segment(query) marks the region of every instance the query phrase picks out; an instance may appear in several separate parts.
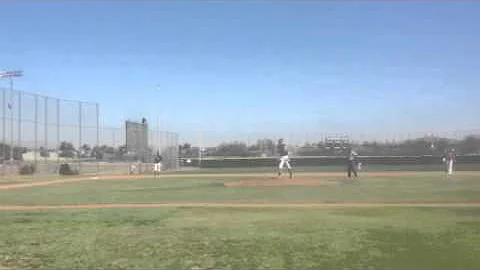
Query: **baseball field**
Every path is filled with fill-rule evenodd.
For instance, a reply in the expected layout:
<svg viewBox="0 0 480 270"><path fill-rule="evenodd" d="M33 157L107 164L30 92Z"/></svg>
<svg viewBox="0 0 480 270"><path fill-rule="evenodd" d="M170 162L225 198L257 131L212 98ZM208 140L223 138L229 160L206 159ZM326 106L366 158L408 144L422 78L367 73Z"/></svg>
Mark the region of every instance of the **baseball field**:
<svg viewBox="0 0 480 270"><path fill-rule="evenodd" d="M478 269L480 264L480 172L461 171L450 177L439 171L426 172L399 170L361 172L360 178L354 180L346 179L342 171L317 171L310 169L297 172L294 179L276 178L271 169L248 171L224 169L220 171L204 171L167 173L156 179L150 176L127 176L77 177L48 179L22 178L0 181L0 268L107 268L114 269L137 268L214 269L359 268Z"/></svg>

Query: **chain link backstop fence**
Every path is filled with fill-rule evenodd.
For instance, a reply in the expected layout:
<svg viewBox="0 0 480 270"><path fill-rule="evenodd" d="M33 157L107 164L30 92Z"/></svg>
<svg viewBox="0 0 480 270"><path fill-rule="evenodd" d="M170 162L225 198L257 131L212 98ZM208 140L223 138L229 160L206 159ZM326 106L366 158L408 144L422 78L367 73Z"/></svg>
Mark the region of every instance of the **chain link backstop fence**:
<svg viewBox="0 0 480 270"><path fill-rule="evenodd" d="M99 146L102 150L103 155L100 168L101 173L108 174L125 173L131 165L135 164L139 172L148 173L152 171L152 162L154 157L158 152L163 156L162 169L170 171L175 171L179 169L179 159L178 155L179 135L176 133L148 128L147 133L148 141L146 155L140 155L128 153L127 144L127 130L126 123L123 123L121 127L115 128L101 128L100 133L100 142Z"/></svg>
<svg viewBox="0 0 480 270"><path fill-rule="evenodd" d="M127 173L131 163L136 161L125 150L125 126L114 128L102 127L100 121L100 107L98 103L60 99L10 89L0 88L0 112L1 116L0 133L0 160L1 166L0 173L4 176L9 176L21 174L30 175L50 175L59 174L62 164L68 164L72 172L76 171L81 174L108 174ZM164 157L164 169L169 170L178 170L178 134L164 131L149 130L150 135L147 143L152 155L159 151ZM145 163L143 172L147 172L151 164Z"/></svg>

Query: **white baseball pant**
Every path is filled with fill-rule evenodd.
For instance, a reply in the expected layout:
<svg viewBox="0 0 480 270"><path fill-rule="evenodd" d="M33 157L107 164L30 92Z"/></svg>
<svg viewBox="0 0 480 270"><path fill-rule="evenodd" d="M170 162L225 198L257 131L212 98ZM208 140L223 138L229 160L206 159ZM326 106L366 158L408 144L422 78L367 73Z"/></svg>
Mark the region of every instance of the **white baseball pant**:
<svg viewBox="0 0 480 270"><path fill-rule="evenodd" d="M289 162L289 157L287 154L286 156L282 156L280 159L279 168L280 170L283 169L284 165L286 165L288 169L291 169L291 166Z"/></svg>
<svg viewBox="0 0 480 270"><path fill-rule="evenodd" d="M156 172L160 172L161 170L162 164L160 163L155 163L154 166L154 171Z"/></svg>
<svg viewBox="0 0 480 270"><path fill-rule="evenodd" d="M448 174L451 174L449 175L453 174L453 160L448 160Z"/></svg>

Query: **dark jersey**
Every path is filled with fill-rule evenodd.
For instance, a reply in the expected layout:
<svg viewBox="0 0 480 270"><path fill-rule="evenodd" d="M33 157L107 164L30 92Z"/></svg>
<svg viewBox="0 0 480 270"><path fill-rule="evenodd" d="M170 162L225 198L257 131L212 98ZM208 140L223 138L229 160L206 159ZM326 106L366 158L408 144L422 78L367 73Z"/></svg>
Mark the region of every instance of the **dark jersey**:
<svg viewBox="0 0 480 270"><path fill-rule="evenodd" d="M156 157L155 155L154 162L156 163L160 163L162 160L162 156L161 155L157 155Z"/></svg>
<svg viewBox="0 0 480 270"><path fill-rule="evenodd" d="M284 156L288 155L288 151L286 149L286 145L283 143L279 144L278 143L277 149L278 153L280 156Z"/></svg>

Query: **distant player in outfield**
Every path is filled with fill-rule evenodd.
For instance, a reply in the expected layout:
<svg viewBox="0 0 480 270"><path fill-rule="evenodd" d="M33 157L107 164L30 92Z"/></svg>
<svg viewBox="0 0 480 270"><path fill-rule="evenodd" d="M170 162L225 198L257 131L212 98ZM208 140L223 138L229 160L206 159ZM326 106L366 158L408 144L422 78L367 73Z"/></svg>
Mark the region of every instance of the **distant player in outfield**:
<svg viewBox="0 0 480 270"><path fill-rule="evenodd" d="M154 158L154 177L160 173L161 171L162 163L162 157L158 151L155 157Z"/></svg>
<svg viewBox="0 0 480 270"><path fill-rule="evenodd" d="M452 175L454 170L454 165L456 162L456 153L455 148L452 148L447 151L447 152L444 159L446 163L446 170L449 175Z"/></svg>
<svg viewBox="0 0 480 270"><path fill-rule="evenodd" d="M351 148L350 148L348 153L347 160L347 174L348 178L351 178L352 171L355 177L358 177L356 166L357 162L358 153Z"/></svg>
<svg viewBox="0 0 480 270"><path fill-rule="evenodd" d="M283 139L279 139L278 142L277 149L278 153L280 156L279 164L278 165L278 176L281 176L283 168L286 165L288 169L289 174L289 178L292 179L293 177L293 172L290 162L287 149L286 150L286 145L283 141Z"/></svg>

